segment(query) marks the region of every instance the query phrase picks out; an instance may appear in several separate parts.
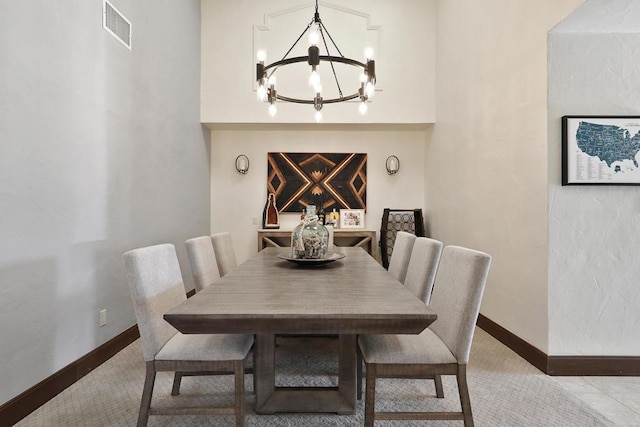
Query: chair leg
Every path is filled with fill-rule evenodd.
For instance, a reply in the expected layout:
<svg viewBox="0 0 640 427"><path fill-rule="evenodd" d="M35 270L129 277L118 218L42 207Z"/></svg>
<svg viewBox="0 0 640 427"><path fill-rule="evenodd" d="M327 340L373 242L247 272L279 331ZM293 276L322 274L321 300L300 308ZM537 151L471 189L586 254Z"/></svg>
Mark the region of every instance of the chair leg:
<svg viewBox="0 0 640 427"><path fill-rule="evenodd" d="M466 364L460 364L459 363L456 378L457 376L457 380L460 398L462 410L464 418L464 427L473 427L474 425L469 394L467 382L466 377Z"/></svg>
<svg viewBox="0 0 640 427"><path fill-rule="evenodd" d="M365 412L364 427L373 427L375 419L375 398L376 376L376 366L373 364L366 364L366 374L365 407Z"/></svg>
<svg viewBox="0 0 640 427"><path fill-rule="evenodd" d="M143 427L147 426L149 415L149 413L156 376L154 361L146 361L146 373L139 413L137 427Z"/></svg>
<svg viewBox="0 0 640 427"><path fill-rule="evenodd" d="M434 376L434 380L436 392L436 397L439 398L444 398L444 394L442 380L441 375L437 374Z"/></svg>
<svg viewBox="0 0 640 427"><path fill-rule="evenodd" d="M358 346L357 353L356 377L357 381L356 387L357 391L357 400L361 400L362 398L362 391L363 371L362 366L363 362L362 355Z"/></svg>
<svg viewBox="0 0 640 427"><path fill-rule="evenodd" d="M256 375L257 357L256 353L255 334L254 336L254 342L252 350L252 359L253 365L252 363L253 377L253 390L254 396L256 393Z"/></svg>
<svg viewBox="0 0 640 427"><path fill-rule="evenodd" d="M235 397L234 401L235 405L235 411L236 427L244 427L244 362L241 360L237 361L234 361L235 391Z"/></svg>
<svg viewBox="0 0 640 427"><path fill-rule="evenodd" d="M174 379L171 394L172 396L176 396L179 395L179 392L181 384L181 380L183 375L182 372L175 372L174 375Z"/></svg>

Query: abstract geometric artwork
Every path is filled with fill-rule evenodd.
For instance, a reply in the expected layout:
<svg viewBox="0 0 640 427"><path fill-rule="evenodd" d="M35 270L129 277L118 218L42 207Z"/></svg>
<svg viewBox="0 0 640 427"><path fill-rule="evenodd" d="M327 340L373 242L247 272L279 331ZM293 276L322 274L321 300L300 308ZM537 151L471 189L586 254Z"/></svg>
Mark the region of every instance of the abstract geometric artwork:
<svg viewBox="0 0 640 427"><path fill-rule="evenodd" d="M277 207L280 212L300 212L308 205L316 205L317 211L321 205L326 212L343 209L366 209L366 174L367 154L361 153L268 153L268 167L267 192L275 194Z"/></svg>

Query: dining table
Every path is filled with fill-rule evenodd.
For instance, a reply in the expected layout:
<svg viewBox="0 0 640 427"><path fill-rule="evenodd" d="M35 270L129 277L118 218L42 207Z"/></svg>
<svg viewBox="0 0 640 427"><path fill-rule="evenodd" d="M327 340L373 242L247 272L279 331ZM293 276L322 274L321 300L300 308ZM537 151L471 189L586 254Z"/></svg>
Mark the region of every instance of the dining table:
<svg viewBox="0 0 640 427"><path fill-rule="evenodd" d="M361 334L418 334L436 320L436 314L408 290L363 249L358 247L333 247L329 259L322 261L294 260L289 257L291 249L274 247L262 250L204 289L164 314L164 319L184 334L255 334L253 375L256 398L255 411L259 414L271 414L283 412L354 414L356 405L356 380L357 336ZM338 387L276 387L276 335L336 335L339 341L338 360Z"/></svg>

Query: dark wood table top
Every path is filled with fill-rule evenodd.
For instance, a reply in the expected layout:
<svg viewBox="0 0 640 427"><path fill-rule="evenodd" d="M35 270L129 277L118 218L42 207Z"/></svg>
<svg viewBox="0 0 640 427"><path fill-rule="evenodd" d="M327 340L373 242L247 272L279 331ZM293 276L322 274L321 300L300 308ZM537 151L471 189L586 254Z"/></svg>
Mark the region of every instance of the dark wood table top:
<svg viewBox="0 0 640 427"><path fill-rule="evenodd" d="M346 258L316 267L302 266L276 257L289 251L285 248L266 248L211 285L166 313L163 318L183 333L319 334L419 333L436 319L436 314L409 291L361 248L341 247L333 250L344 254Z"/></svg>

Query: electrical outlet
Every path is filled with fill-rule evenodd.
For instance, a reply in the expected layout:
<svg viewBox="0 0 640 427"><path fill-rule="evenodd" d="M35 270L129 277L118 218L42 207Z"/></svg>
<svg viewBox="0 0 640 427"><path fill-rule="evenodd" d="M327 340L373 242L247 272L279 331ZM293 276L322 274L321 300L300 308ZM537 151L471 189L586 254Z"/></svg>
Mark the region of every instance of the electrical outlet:
<svg viewBox="0 0 640 427"><path fill-rule="evenodd" d="M252 217L252 224L254 225L258 225L258 218L256 217Z"/></svg>
<svg viewBox="0 0 640 427"><path fill-rule="evenodd" d="M99 316L99 326L101 327L106 325L107 321L107 309L104 309L100 311Z"/></svg>

